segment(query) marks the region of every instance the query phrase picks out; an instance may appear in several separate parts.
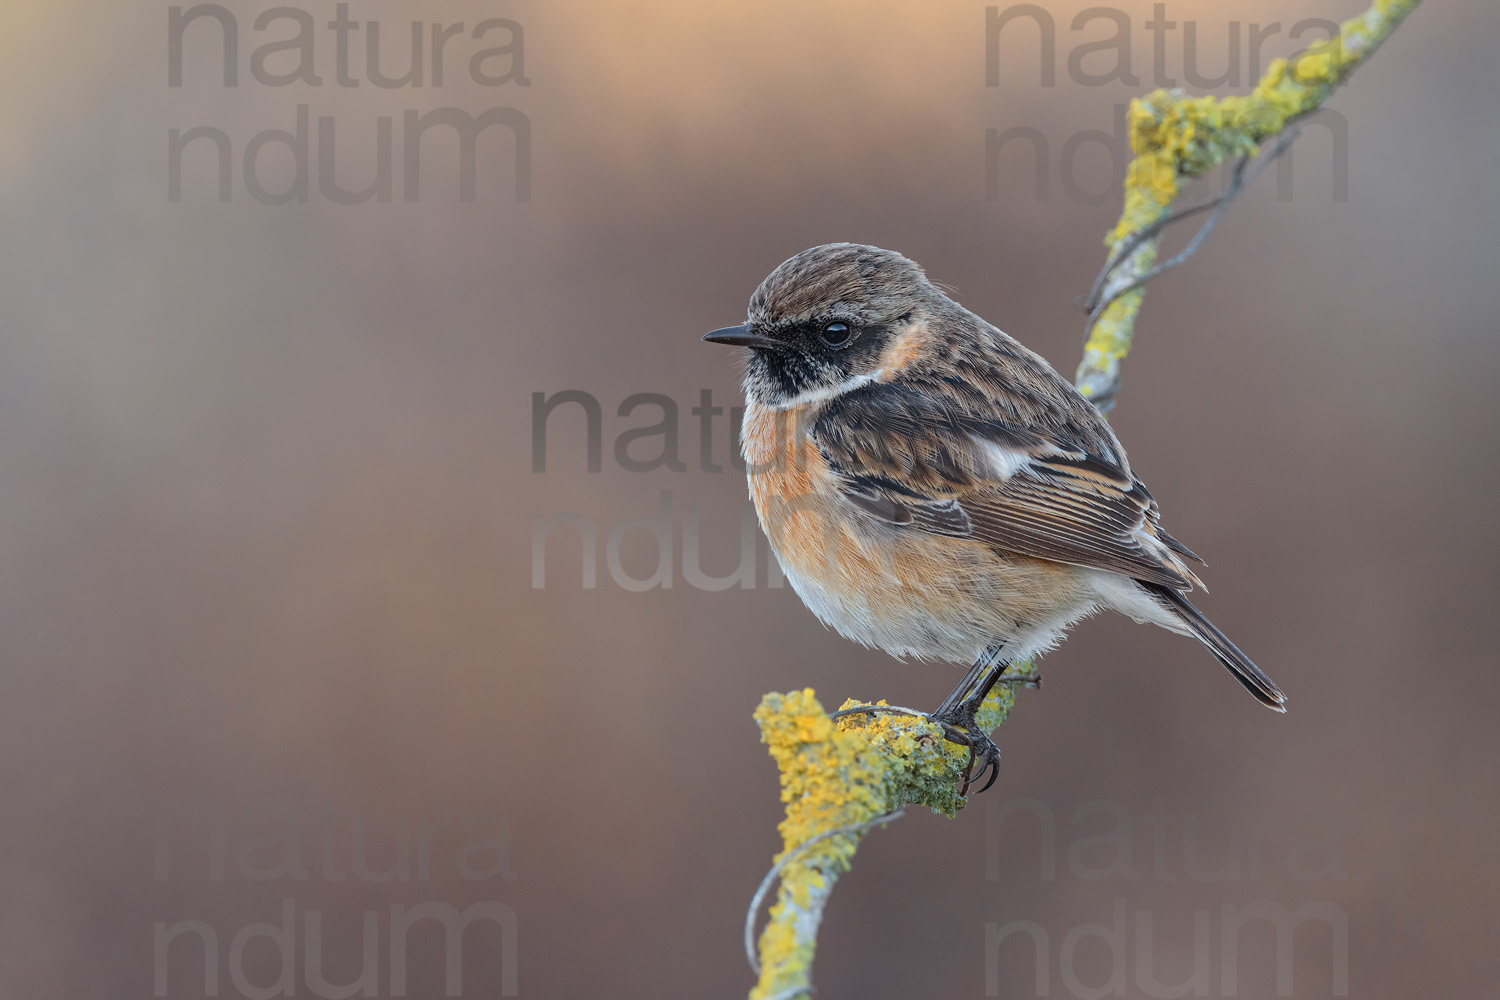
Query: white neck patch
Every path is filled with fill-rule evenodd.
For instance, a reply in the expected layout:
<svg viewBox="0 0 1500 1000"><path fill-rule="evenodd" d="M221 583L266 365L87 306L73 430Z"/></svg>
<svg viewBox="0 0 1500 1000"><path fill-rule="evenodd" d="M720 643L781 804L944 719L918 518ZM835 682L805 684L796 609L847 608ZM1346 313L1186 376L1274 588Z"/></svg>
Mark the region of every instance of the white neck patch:
<svg viewBox="0 0 1500 1000"><path fill-rule="evenodd" d="M773 403L761 401L756 402L767 410L781 411L792 409L805 404L829 400L863 386L880 380L884 374L883 368L853 377L833 386L815 388L803 392L784 400ZM748 384L745 391L750 395Z"/></svg>

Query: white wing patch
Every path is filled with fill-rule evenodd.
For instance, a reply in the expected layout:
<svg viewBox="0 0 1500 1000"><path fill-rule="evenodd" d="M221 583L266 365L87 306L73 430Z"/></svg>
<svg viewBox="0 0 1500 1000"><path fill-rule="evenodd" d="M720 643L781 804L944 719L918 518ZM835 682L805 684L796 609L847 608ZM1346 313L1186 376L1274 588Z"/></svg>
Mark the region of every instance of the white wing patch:
<svg viewBox="0 0 1500 1000"><path fill-rule="evenodd" d="M1009 447L992 440L970 435L970 439L976 448L986 461L988 474L998 481L1003 481L1028 468L1035 459L1070 454L1059 447L1049 444L1033 450L1022 450Z"/></svg>
<svg viewBox="0 0 1500 1000"><path fill-rule="evenodd" d="M1007 447L994 441L975 436L970 438L986 462L988 475L997 480L1003 481L1030 465L1033 456L1027 452Z"/></svg>

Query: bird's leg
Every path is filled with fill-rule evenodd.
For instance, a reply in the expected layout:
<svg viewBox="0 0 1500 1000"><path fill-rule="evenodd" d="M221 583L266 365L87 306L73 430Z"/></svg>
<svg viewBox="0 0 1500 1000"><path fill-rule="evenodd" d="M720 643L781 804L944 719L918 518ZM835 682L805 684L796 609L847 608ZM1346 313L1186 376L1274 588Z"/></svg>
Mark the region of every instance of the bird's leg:
<svg viewBox="0 0 1500 1000"><path fill-rule="evenodd" d="M942 726L949 741L970 747L970 760L965 769L965 781L960 794L966 794L971 781L977 781L988 770L992 772L988 782L979 791L987 790L998 777L1000 755L997 747L976 721L977 713L995 684L1003 679L1007 683L1020 683L1035 687L1040 685L1040 675L1030 674L1003 677L1010 664L1001 655L1001 646L997 644L984 652L961 681L930 717ZM981 761L979 774L971 778L970 771L976 757Z"/></svg>
<svg viewBox="0 0 1500 1000"><path fill-rule="evenodd" d="M986 674L996 667L1003 671L1005 665L1003 661L998 661L999 646L992 646L983 653L958 684L949 694L932 714L932 718L952 721L950 717L973 691L985 680ZM986 696L994 681L990 681L984 688Z"/></svg>
<svg viewBox="0 0 1500 1000"><path fill-rule="evenodd" d="M969 760L965 767L963 784L959 794L966 795L971 783L984 776L987 770L993 772L988 783L980 791L986 790L998 776L1000 754L997 747L976 722L977 711L1007 665L999 656L999 649L991 646L976 662L970 670L932 715L933 720L942 725L949 740L969 747ZM981 763L977 777L971 773L976 758Z"/></svg>

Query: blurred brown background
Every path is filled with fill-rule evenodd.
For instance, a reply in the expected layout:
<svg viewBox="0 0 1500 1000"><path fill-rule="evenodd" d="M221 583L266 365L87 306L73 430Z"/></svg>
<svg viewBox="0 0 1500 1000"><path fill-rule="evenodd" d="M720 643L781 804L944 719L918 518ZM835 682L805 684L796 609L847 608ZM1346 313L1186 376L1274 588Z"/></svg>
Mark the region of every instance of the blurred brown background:
<svg viewBox="0 0 1500 1000"><path fill-rule="evenodd" d="M1055 24L1056 84L1041 85L1039 32L1024 17L1005 27L987 88L984 3L354 3L348 17L381 22L387 76L406 71L411 20L428 21L423 87L378 88L364 72L363 34L351 34L351 88L335 81L334 3L307 2L322 85L258 83L250 53L297 30L289 18L254 30L269 5L225 0L239 30L239 85L222 86L218 26L204 17L187 28L182 86L168 87L168 5L9 4L0 19L3 226L0 254L0 996L204 997L202 933L215 936L219 996L280 993L273 940L240 933L293 907L296 996L331 995L307 977L307 914L322 914L322 975L343 984L360 974L362 913L376 914L379 997L391 996L391 905L500 903L515 915L515 948L482 920L465 937L462 996L545 996L739 996L751 983L739 946L744 907L777 847L777 778L749 716L763 692L813 686L828 706L849 695L934 706L955 679L947 666L901 664L826 632L787 589L769 589L760 539L754 588L695 589L682 573L684 509L700 510L704 571L732 572L746 487L738 472L703 470L695 404L739 401L732 361L696 337L738 319L761 276L800 248L846 238L904 251L972 308L1072 372L1082 332L1073 298L1089 286L1119 204L1107 145L1068 139L1112 126L1115 106L1156 84L1152 3L1120 3L1137 82L1090 83L1118 54L1068 55L1116 31L1109 19L1070 28L1085 4L1044 3ZM986 950L986 930L1023 920L1045 932L1049 995L1156 995L1207 961L1206 995L1275 996L1277 948L1267 923L1242 930L1235 979L1225 984L1224 907L1318 905L1295 933L1294 996L1340 996L1340 926L1347 932L1348 996L1491 997L1500 986L1496 697L1497 227L1497 21L1484 1L1427 3L1331 104L1347 127L1347 172L1328 129L1309 128L1279 198L1274 170L1260 179L1190 264L1151 286L1114 423L1174 532L1211 561L1205 609L1288 690L1289 715L1265 713L1191 642L1116 619L1089 621L1042 665L1047 678L998 736L1007 761L996 787L954 822L917 814L871 836L832 900L816 972L820 997L1037 995L1026 937ZM308 201L266 206L246 187L241 156L258 131L294 128L299 103L337 125L339 183L352 190L374 179L377 118L394 119L394 198L345 206L321 196L314 148ZM1288 33L1303 18L1352 16L1357 0L1170 0L1161 70L1182 84L1186 24L1193 23L1201 76L1224 73L1234 29L1246 88L1250 26L1277 23L1260 61L1301 48ZM402 200L404 111L519 109L532 128L530 200L516 201L513 139L499 126L479 139L476 201L459 201L450 134L431 133L418 200ZM450 39L444 84L431 80L430 25L495 17L524 27L524 84L477 85L465 65L509 32ZM613 452L620 432L656 421L654 406L616 415L636 392L677 401L682 470L627 471ZM532 393L587 391L603 408L602 471L589 473L578 407L553 415L545 473L532 468ZM617 581L656 565L651 535L632 530L612 574L605 552L612 527L655 512L665 490L674 516L671 588L632 593ZM218 202L212 140L188 147L180 202L168 199L168 130L216 127L233 143L231 199ZM596 528L597 587L583 588L577 527L548 535L545 587L533 587L533 522L572 511ZM408 995L443 996L443 940L432 923L410 938ZM986 129L1035 128L1049 146L1045 200L1024 142L1003 148L987 200ZM261 151L266 189L292 183L286 149ZM1116 920L1127 921L1119 953L1077 929ZM727 463L729 430L718 416L711 460ZM190 922L163 957L157 929Z"/></svg>

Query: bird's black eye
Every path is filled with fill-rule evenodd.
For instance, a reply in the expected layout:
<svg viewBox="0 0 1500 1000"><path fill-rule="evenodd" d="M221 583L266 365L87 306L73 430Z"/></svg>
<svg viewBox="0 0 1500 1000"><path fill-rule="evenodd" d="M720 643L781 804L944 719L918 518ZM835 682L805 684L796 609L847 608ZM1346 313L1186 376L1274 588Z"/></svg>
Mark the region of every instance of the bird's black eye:
<svg viewBox="0 0 1500 1000"><path fill-rule="evenodd" d="M841 347L849 343L854 334L853 329L846 323L836 321L827 324L821 332L820 337L829 347Z"/></svg>

